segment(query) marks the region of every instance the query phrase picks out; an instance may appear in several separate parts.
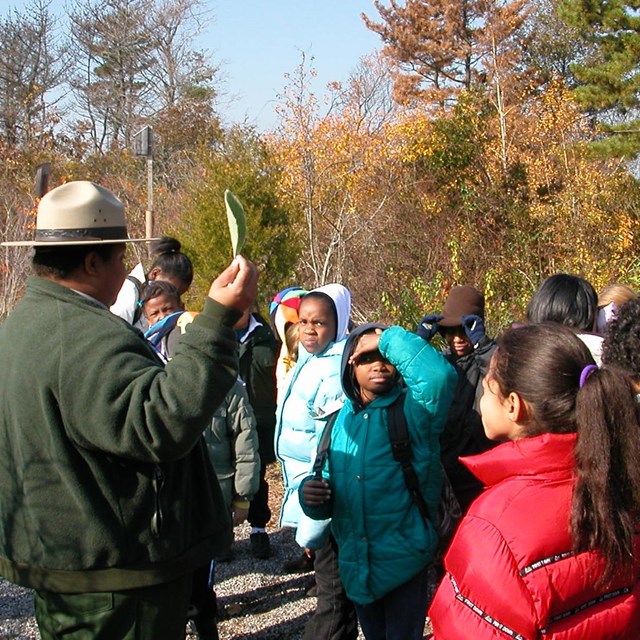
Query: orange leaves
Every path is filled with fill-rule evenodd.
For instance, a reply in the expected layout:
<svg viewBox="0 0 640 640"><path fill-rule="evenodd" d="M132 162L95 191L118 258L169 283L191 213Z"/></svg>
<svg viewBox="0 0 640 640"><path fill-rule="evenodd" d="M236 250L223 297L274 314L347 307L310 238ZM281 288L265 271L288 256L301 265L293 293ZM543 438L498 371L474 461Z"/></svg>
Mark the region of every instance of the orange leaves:
<svg viewBox="0 0 640 640"><path fill-rule="evenodd" d="M380 35L385 45L383 51L395 69L394 94L400 103L421 102L449 108L463 91L472 91L477 84L491 83L494 76L505 71L509 65L516 64L522 54L518 41L527 11L525 0L432 0L428 1L408 0L402 5L392 0L389 8L378 2L374 3L382 20L379 24L364 16L366 27Z"/></svg>
<svg viewBox="0 0 640 640"><path fill-rule="evenodd" d="M495 74L482 88L460 93L454 108L440 108L416 98L410 106L396 106L385 119L375 121L362 105L370 105L367 83L334 88L339 94L329 99L324 116L315 97L301 93L290 104L287 127L270 141L281 168L278 193L299 213L298 228L307 240L298 271L319 283L342 278L352 287L355 303L371 311L363 317L377 317L381 299L390 316L409 322L415 311L416 292L407 283L426 288L425 300L434 298L429 279L485 286L490 308L501 316L489 319L497 329L520 316L532 291L543 277L557 271L575 272L589 278L596 287L638 271L632 260L640 248L635 231L640 207L640 192L624 167L594 161L584 150L594 134L561 79L530 87L527 78Z"/></svg>

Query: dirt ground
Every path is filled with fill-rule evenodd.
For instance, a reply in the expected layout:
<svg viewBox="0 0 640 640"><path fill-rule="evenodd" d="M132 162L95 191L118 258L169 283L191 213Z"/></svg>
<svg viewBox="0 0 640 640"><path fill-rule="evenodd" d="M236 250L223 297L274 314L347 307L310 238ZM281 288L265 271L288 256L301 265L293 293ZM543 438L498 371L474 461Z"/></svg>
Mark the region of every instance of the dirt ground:
<svg viewBox="0 0 640 640"><path fill-rule="evenodd" d="M272 525L278 522L280 509L284 493L282 479L282 474L279 462L277 462L267 466L266 479L269 485L269 504L272 514Z"/></svg>

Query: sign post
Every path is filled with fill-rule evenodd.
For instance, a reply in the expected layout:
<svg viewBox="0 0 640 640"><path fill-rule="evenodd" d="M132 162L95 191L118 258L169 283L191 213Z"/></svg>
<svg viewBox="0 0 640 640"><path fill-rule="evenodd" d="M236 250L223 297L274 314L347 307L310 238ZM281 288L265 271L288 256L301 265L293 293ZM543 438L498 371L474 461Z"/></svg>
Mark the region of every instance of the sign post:
<svg viewBox="0 0 640 640"><path fill-rule="evenodd" d="M147 207L145 217L145 229L146 237L153 237L153 131L151 126L146 126L133 136L135 155L147 157Z"/></svg>

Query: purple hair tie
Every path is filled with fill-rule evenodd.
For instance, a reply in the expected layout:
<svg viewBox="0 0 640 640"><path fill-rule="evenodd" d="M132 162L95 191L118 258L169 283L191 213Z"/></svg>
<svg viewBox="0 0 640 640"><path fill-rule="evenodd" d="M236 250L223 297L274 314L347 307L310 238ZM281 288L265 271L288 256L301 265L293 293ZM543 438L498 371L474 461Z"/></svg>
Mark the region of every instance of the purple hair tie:
<svg viewBox="0 0 640 640"><path fill-rule="evenodd" d="M588 378L592 372L598 369L598 365L589 364L584 367L581 372L579 380L579 388L582 388L585 384Z"/></svg>

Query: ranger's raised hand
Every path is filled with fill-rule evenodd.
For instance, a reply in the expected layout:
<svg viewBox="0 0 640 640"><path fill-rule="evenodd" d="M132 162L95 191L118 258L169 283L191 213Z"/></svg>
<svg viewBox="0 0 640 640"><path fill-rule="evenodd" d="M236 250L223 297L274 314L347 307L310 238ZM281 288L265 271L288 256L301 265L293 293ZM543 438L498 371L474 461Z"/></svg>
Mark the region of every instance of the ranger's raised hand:
<svg viewBox="0 0 640 640"><path fill-rule="evenodd" d="M245 311L254 301L257 290L258 271L254 264L242 256L236 256L232 262L212 283L208 294L210 298L226 306L241 312Z"/></svg>

